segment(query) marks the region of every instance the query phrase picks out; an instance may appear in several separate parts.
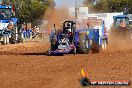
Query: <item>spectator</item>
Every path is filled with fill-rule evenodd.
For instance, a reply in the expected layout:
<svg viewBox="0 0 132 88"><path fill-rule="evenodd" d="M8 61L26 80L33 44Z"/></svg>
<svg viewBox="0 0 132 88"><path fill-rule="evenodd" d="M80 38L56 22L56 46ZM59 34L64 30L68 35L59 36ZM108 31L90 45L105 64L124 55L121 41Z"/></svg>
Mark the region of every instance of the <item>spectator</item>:
<svg viewBox="0 0 132 88"><path fill-rule="evenodd" d="M26 28L23 28L23 36L26 40L27 36Z"/></svg>
<svg viewBox="0 0 132 88"><path fill-rule="evenodd" d="M31 28L27 30L27 36L28 38L32 38L32 29Z"/></svg>

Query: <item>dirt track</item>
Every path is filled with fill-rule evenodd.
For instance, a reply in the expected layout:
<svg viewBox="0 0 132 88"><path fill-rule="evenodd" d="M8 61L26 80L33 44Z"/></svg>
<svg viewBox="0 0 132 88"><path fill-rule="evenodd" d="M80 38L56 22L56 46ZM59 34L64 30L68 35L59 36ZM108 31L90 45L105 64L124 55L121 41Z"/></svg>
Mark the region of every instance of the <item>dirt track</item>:
<svg viewBox="0 0 132 88"><path fill-rule="evenodd" d="M132 50L123 51L113 50L109 50L105 52L101 52L100 54L82 54L74 55L54 56L46 56L46 52L48 48L48 43L43 43L31 42L33 43L28 43L13 45L4 45L6 46L0 45L0 88L82 88L80 85L78 80L82 77L81 76L80 72L83 67L88 73L89 78L92 80L105 80L116 79L120 80L121 79L125 80L130 79L132 80ZM125 87L117 86L118 87L110 86L112 87L104 86L102 87L98 86L90 87L91 88L132 88L132 86Z"/></svg>

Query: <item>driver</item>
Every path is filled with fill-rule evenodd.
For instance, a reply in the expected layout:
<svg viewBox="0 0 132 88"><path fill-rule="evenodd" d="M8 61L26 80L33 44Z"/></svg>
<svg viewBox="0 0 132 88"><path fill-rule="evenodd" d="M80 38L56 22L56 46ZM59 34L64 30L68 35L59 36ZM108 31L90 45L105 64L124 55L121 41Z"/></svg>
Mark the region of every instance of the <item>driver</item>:
<svg viewBox="0 0 132 88"><path fill-rule="evenodd" d="M68 22L67 27L68 32L71 32L71 23L69 23Z"/></svg>
<svg viewBox="0 0 132 88"><path fill-rule="evenodd" d="M125 22L122 20L120 20L120 27L126 27Z"/></svg>

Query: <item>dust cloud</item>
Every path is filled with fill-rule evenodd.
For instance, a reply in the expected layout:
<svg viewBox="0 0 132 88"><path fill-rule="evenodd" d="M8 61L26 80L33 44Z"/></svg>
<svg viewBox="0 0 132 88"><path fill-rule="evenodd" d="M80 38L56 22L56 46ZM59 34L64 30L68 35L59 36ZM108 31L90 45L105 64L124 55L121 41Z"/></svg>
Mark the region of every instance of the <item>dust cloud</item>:
<svg viewBox="0 0 132 88"><path fill-rule="evenodd" d="M109 50L120 51L127 51L132 50L132 42L131 35L129 33L125 33L124 31L124 33L120 33L120 32L115 34L112 32L111 32L109 37L109 41L108 48Z"/></svg>
<svg viewBox="0 0 132 88"><path fill-rule="evenodd" d="M56 28L58 29L62 29L63 22L67 20L71 20L73 19L69 17L69 13L68 8L49 8L46 12L43 19L45 19L49 22L48 23L46 26L47 30L49 31L53 30L53 29L54 26L52 25L56 24Z"/></svg>

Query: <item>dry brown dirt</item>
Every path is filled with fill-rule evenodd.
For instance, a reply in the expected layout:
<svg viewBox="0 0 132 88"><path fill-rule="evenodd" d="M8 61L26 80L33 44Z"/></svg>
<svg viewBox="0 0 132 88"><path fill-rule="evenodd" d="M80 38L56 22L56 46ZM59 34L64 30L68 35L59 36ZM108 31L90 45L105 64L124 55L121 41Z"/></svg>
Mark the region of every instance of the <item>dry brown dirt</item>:
<svg viewBox="0 0 132 88"><path fill-rule="evenodd" d="M93 53L87 54L82 54L72 55L72 54L61 56L48 56L47 57L46 52L49 46L49 44L44 42L29 42L27 43L11 45L0 45L0 88L84 88L82 87L81 87L78 80L82 77L81 76L80 72L82 68L88 73L88 77L92 80L115 80L113 79L122 80L120 79L127 80L132 80L132 49L125 51L113 50L110 48L106 51L102 51L98 54L91 54ZM115 86L117 87L111 86L94 86L89 88L132 88L132 86Z"/></svg>

